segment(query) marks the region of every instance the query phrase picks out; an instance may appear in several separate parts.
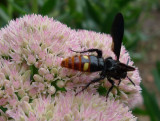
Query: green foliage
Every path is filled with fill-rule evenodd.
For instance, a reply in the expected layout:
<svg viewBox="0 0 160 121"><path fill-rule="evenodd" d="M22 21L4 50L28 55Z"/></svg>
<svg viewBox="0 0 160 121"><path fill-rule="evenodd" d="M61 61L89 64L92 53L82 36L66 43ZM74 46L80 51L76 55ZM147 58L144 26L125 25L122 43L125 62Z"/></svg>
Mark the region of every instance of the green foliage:
<svg viewBox="0 0 160 121"><path fill-rule="evenodd" d="M149 93L146 88L142 85L141 84L142 89L142 93L144 102L145 109L138 108L138 107L134 109L133 108L133 113L137 115L149 115L151 121L160 121L160 114L159 116L160 112L160 108L159 108L157 100L154 94Z"/></svg>
<svg viewBox="0 0 160 121"><path fill-rule="evenodd" d="M159 116L160 112L160 109L158 105L158 103L156 99L154 94L149 93L146 88L142 85L142 91L143 89L142 93L144 101L144 104L147 112L150 117L151 121L160 121L160 114Z"/></svg>
<svg viewBox="0 0 160 121"><path fill-rule="evenodd" d="M150 116L150 120L153 121L160 121L160 108L157 101L157 96L156 98L155 94L150 93L143 85L141 85L142 89L142 93L144 102L145 109L137 108L136 107L133 111L134 114L141 115L148 115ZM160 91L160 62L158 61L156 65L156 68L152 71L154 78L155 85L156 85L159 91Z"/></svg>
<svg viewBox="0 0 160 121"><path fill-rule="evenodd" d="M152 71L154 78L155 84L160 92L160 62L158 61L156 65L156 68Z"/></svg>
<svg viewBox="0 0 160 121"><path fill-rule="evenodd" d="M30 66L31 73L30 80L31 78L32 82L35 82L34 77L33 79L34 74L38 74L38 68L37 68L33 65Z"/></svg>
<svg viewBox="0 0 160 121"><path fill-rule="evenodd" d="M45 1L45 2L40 11L41 14L44 15L48 15L46 14L50 13L50 11L52 11L56 5L57 0L49 0Z"/></svg>

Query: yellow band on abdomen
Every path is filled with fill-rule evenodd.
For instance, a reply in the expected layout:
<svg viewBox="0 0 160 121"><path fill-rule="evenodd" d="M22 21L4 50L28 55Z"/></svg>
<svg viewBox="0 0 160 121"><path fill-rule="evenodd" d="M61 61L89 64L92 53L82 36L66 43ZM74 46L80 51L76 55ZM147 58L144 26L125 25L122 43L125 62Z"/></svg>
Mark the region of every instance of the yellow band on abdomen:
<svg viewBox="0 0 160 121"><path fill-rule="evenodd" d="M83 58L88 59L89 59L88 56L83 56Z"/></svg>
<svg viewBox="0 0 160 121"><path fill-rule="evenodd" d="M83 71L87 71L89 67L89 63L85 63L83 67Z"/></svg>

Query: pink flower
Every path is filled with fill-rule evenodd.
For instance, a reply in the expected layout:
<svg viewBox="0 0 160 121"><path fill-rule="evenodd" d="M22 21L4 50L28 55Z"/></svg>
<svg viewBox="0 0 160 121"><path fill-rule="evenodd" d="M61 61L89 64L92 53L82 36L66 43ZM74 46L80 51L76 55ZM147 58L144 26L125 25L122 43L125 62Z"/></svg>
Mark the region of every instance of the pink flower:
<svg viewBox="0 0 160 121"><path fill-rule="evenodd" d="M32 120L30 119L39 120L43 120L62 121L67 120L82 121L80 120L89 121L117 121L122 121L127 120L132 121L136 121L136 117L134 117L128 107L123 105L119 101L109 100L106 103L106 99L102 97L98 97L100 96L98 94L94 95L85 92L80 95L74 97L75 93L73 92L69 92L64 95L65 94L59 94L53 101L51 97L52 96L44 97L40 97L39 99L35 99L33 100L33 104L25 102L23 103L22 108L20 105L16 111L12 110L7 111L7 114L13 118L15 120L19 120L23 117L26 120ZM29 111L26 115L26 113L24 109L28 109Z"/></svg>
<svg viewBox="0 0 160 121"><path fill-rule="evenodd" d="M99 72L93 73L84 73L69 69L65 69L60 66L61 61L65 58L77 54L70 51L69 48L76 50L85 50L91 48L97 48L102 49L104 58L110 56L115 60L115 56L111 49L112 39L109 35L83 30L72 30L65 25L46 16L36 15L27 15L22 18L10 21L10 24L0 30L0 72L1 106L8 109L7 112L14 120L39 120L39 117L44 120L52 119L54 114L54 118L61 121L61 117L66 120L74 119L79 120L83 119L88 120L94 119L99 120L106 120L104 119L113 120L115 117L115 120L135 119L128 110L128 107L123 107L122 103L128 106L132 107L141 101L141 97L140 93L141 89L139 85L141 80L138 70L127 74L132 79L136 86L134 87L127 79L123 79L121 84L110 93L108 101L106 103L104 99L99 97L97 90L99 84L107 90L110 86L107 82L108 80L106 79L92 85L87 89L88 93L81 94L76 97L74 96L74 92L68 93L64 97L61 93L59 97L54 93L58 94L65 90L78 90L84 86L93 79L99 76ZM120 61L126 64L129 57L130 58L123 45L120 57ZM50 95L55 98L50 97L46 99L42 96L47 96ZM133 62L130 60L129 65L133 66ZM117 87L117 80L115 80L116 85ZM80 111L78 105L80 104ZM7 102L9 103L6 108ZM111 102L110 99L114 99ZM79 101L83 101L83 104Z"/></svg>
<svg viewBox="0 0 160 121"><path fill-rule="evenodd" d="M7 98L2 98L4 97L0 98L0 106L6 105L6 104L8 100Z"/></svg>
<svg viewBox="0 0 160 121"><path fill-rule="evenodd" d="M45 77L45 79L49 81L53 80L53 74L46 74Z"/></svg>
<svg viewBox="0 0 160 121"><path fill-rule="evenodd" d="M8 55L9 49L7 45L5 45L5 42L4 44L0 44L0 47L1 55Z"/></svg>
<svg viewBox="0 0 160 121"><path fill-rule="evenodd" d="M6 120L5 116L0 116L0 121L6 121Z"/></svg>
<svg viewBox="0 0 160 121"><path fill-rule="evenodd" d="M32 55L29 55L28 58L28 64L34 64L36 62L36 58Z"/></svg>
<svg viewBox="0 0 160 121"><path fill-rule="evenodd" d="M46 55L47 54L43 51L39 51L41 52L37 55L39 55L39 59L42 60L44 60Z"/></svg>
<svg viewBox="0 0 160 121"><path fill-rule="evenodd" d="M39 45L36 43L37 44L32 44L31 46L31 50L36 54L38 54L39 53L41 49Z"/></svg>

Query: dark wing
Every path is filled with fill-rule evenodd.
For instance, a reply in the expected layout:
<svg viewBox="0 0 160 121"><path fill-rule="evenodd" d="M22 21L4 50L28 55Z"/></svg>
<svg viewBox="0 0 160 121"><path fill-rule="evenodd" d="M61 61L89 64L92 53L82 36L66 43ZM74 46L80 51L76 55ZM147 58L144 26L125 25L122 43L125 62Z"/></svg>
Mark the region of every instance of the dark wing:
<svg viewBox="0 0 160 121"><path fill-rule="evenodd" d="M123 39L124 29L124 22L123 15L120 13L118 13L115 17L114 21L112 25L111 34L113 41L112 45L112 49L116 56L117 56L117 60L119 60L120 53L122 40Z"/></svg>

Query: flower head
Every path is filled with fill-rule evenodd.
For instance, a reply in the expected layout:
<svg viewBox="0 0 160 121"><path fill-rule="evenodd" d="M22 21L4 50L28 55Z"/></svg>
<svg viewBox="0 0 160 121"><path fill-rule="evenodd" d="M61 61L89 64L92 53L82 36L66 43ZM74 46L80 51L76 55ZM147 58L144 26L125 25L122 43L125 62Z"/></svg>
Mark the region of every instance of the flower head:
<svg viewBox="0 0 160 121"><path fill-rule="evenodd" d="M76 94L73 92L69 92L64 95L64 94L60 93L58 97L57 95L53 101L51 97L51 96L46 97L42 97L33 100L33 103L28 103L24 101L20 106L18 106L17 110L11 110L7 111L7 114L11 116L14 120L18 120L22 119L30 121L31 119L38 120L42 120L63 121L74 121L78 121L82 120L87 121L105 121L107 118L107 121L122 121L127 120L132 121L136 121L136 117L133 116L129 110L129 108L124 106L119 101L109 100L106 102L105 98L97 96L99 95L93 95L86 92L81 94L82 95L74 96Z"/></svg>
<svg viewBox="0 0 160 121"><path fill-rule="evenodd" d="M39 95L41 97L50 95L54 96L59 93L70 90L75 91L73 90L79 89L84 86L93 79L99 76L99 72L93 73L87 73L79 72L74 70L62 68L60 64L64 57L65 58L75 54L68 49L71 48L74 50L83 50L93 48L97 48L102 49L104 58L110 56L115 60L115 56L111 49L112 39L109 35L97 33L94 32L81 30L77 31L71 29L65 25L46 16L37 15L31 14L33 15L27 15L22 18L19 18L10 22L8 25L0 30L0 104L10 115L9 111L13 112L12 118L16 119L20 117L22 120L26 118L26 114L30 116L29 119L35 119L34 109L32 109L31 103L39 99ZM127 79L123 79L119 87L115 85L116 86L109 97L110 99L119 100L127 105L132 106L137 104L137 99L141 101L140 91L141 89L139 85L140 81L141 80L137 68L135 72L128 73L128 75L136 85L135 88ZM108 90L110 86L106 78L100 82L92 85L88 89L92 95L93 94L98 95L97 89L99 85L107 90ZM130 59L129 55L123 45L122 47L120 58L120 62L127 63L127 60ZM45 107L36 105L39 107L35 110L40 110L39 115L43 112ZM51 112L47 112L46 116L47 115L52 116ZM133 61L129 61L129 65L133 65ZM73 94L69 99L75 98ZM60 99L55 97L55 101L56 100ZM117 85L117 80L114 80L116 83ZM41 99L43 103L45 102ZM54 114L58 115L57 113ZM43 120L43 114L42 117Z"/></svg>

